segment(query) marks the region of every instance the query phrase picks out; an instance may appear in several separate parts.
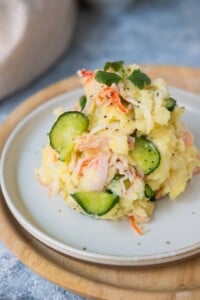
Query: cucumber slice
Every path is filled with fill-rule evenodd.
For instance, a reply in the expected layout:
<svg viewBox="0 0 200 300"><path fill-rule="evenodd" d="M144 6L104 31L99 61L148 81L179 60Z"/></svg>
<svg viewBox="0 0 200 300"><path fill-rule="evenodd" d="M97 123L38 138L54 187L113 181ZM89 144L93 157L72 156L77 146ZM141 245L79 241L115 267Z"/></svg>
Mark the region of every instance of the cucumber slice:
<svg viewBox="0 0 200 300"><path fill-rule="evenodd" d="M176 105L176 100L175 99L170 97L171 98L168 98L164 100L165 106L169 111L173 111Z"/></svg>
<svg viewBox="0 0 200 300"><path fill-rule="evenodd" d="M51 147L56 150L56 151L59 155L59 159L62 161L67 161L69 158L74 146L74 138L78 137L79 136L84 132L87 130L89 122L88 117L86 116L82 113L75 111L69 111L71 112L66 112L59 116L57 120L52 127L50 133L49 132L50 143Z"/></svg>
<svg viewBox="0 0 200 300"><path fill-rule="evenodd" d="M145 187L144 191L145 197L152 201L156 198L154 198L155 194L154 196L154 191L152 189L149 185L150 184L145 183Z"/></svg>
<svg viewBox="0 0 200 300"><path fill-rule="evenodd" d="M134 149L130 152L131 157L133 158L135 162L137 167L145 174L143 175L148 175L154 171L159 166L161 158L158 150L154 143L150 141L150 140L143 136L139 137L135 137L135 145Z"/></svg>
<svg viewBox="0 0 200 300"><path fill-rule="evenodd" d="M119 197L113 194L104 192L76 192L78 193L70 194L83 209L85 211L89 214L100 216L104 215L113 208L115 204L119 201Z"/></svg>

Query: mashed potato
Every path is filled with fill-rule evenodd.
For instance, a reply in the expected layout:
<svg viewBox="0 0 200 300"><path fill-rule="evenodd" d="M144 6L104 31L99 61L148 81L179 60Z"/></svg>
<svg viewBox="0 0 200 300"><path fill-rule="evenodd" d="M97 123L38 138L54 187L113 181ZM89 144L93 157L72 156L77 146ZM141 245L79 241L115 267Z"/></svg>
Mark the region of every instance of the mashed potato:
<svg viewBox="0 0 200 300"><path fill-rule="evenodd" d="M193 136L180 119L185 109L180 107L175 99L171 98L165 83L162 79L151 80L147 75L143 73L137 65L124 66L123 61L106 63L103 70L90 71L86 70L79 71L85 91L85 95L71 115L66 113L62 114L52 128L50 134L50 141L42 151L42 160L41 167L36 170L36 175L40 183L47 187L51 196L61 193L67 204L81 212L92 214L101 218L116 220L126 217L131 217L140 222L147 222L151 218L156 200L166 195L173 199L179 196L185 190L187 183L200 166L199 154L193 143ZM72 116L78 120L74 126ZM74 133L74 129L81 127L79 132ZM83 130L82 118L85 123ZM58 129L58 122L62 123Z"/></svg>

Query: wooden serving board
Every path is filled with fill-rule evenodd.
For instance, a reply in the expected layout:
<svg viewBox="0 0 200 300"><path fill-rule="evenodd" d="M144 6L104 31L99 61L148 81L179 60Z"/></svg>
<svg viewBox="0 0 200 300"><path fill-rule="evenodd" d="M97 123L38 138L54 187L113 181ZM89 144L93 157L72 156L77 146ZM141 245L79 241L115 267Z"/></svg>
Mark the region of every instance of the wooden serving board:
<svg viewBox="0 0 200 300"><path fill-rule="evenodd" d="M64 288L93 299L153 300L157 299L164 300L170 300L174 299L183 300L189 299L196 300L200 300L200 255L184 261L173 264L168 264L160 266L142 267L119 267L100 265L77 260L59 253L50 249L39 242L32 237L14 220L4 201L3 196L0 192L0 238L11 251L26 265L34 271L47 279ZM39 105L64 92L69 91L80 86L78 77L72 77L59 82L41 91L30 98L18 107L7 119L0 127L0 149L2 148L9 134L21 119ZM163 66L144 66L143 68L152 78L157 77L163 77L169 85L185 89L193 92L200 93L200 69L195 69L183 67Z"/></svg>

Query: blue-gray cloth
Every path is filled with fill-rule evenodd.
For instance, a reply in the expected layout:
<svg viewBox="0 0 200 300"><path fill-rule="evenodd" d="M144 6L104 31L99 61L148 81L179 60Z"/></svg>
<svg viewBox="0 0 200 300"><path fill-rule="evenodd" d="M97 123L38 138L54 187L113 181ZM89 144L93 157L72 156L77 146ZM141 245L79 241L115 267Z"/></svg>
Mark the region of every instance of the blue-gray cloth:
<svg viewBox="0 0 200 300"><path fill-rule="evenodd" d="M1 123L14 108L28 97L38 91L42 88L70 75L74 74L78 68L87 68L91 69L102 66L105 61L114 60L123 60L127 63L133 63L191 65L189 66L200 67L200 0L194 0L188 1L186 0L138 0L133 7L116 15L103 14L97 11L85 7L81 7L77 24L70 48L60 61L44 75L25 89L6 99L0 103L0 121ZM21 299L49 299L47 300L56 299L84 299L70 293L40 277L26 267L0 242L0 300Z"/></svg>

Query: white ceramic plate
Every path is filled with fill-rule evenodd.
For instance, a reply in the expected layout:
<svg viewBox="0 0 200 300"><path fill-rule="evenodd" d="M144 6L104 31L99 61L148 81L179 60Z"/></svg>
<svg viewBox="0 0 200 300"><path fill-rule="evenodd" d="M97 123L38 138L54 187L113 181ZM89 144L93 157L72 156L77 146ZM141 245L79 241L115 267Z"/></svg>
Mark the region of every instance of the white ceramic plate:
<svg viewBox="0 0 200 300"><path fill-rule="evenodd" d="M12 213L21 225L30 233L40 241L56 250L80 259L94 262L117 265L143 265L154 264L172 261L192 255L200 252L200 202L199 175L195 176L188 186L184 194L175 201L171 202L167 198L157 203L154 216L150 224L146 225L148 232L142 236L137 236L130 226L128 221L122 221L118 222L98 220L78 213L68 207L60 197L48 198L46 189L37 183L34 177L34 169L40 165L41 149L47 141L47 134L55 119L52 112L54 108L61 106L66 110L70 109L83 92L79 89L59 96L36 109L23 120L11 134L2 152L0 176L2 189L6 202ZM184 118L194 134L196 144L200 148L200 131L198 126L200 118L200 97L196 95L177 89L171 89L172 96L179 99L179 103L185 106L187 111Z"/></svg>

